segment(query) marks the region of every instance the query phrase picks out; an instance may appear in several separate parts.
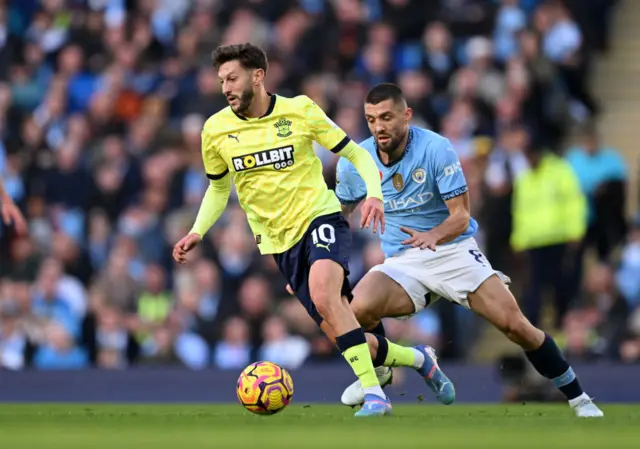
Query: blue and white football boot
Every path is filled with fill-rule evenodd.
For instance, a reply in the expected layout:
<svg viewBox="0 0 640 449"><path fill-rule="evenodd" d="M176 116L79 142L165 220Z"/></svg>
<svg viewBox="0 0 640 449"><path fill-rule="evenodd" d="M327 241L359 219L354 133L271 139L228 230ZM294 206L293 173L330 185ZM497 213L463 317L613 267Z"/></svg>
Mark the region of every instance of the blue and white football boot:
<svg viewBox="0 0 640 449"><path fill-rule="evenodd" d="M417 369L418 373L422 375L428 387L432 390L439 402L445 405L451 405L455 400L455 389L453 384L445 374L439 367L435 351L432 347L424 345L413 347L423 354L425 359L422 367Z"/></svg>
<svg viewBox="0 0 640 449"><path fill-rule="evenodd" d="M391 403L388 398L383 398L373 394L365 394L363 407L355 413L355 417L374 417L390 415L392 414L392 408Z"/></svg>
<svg viewBox="0 0 640 449"><path fill-rule="evenodd" d="M360 380L357 380L346 388L341 397L341 402L345 405L352 407L364 404L365 394L362 388ZM393 372L392 368L382 366L380 367L376 367L375 370L380 385L383 389L392 384L393 378Z"/></svg>

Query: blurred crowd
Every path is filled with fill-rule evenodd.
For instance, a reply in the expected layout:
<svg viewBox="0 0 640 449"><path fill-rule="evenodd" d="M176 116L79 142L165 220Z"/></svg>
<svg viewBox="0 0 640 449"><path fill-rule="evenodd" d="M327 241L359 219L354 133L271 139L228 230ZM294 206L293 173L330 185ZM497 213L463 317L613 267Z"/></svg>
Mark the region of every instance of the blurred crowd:
<svg viewBox="0 0 640 449"><path fill-rule="evenodd" d="M170 247L190 229L208 182L201 163L200 132L206 118L226 106L209 55L217 45L250 41L265 48L270 58L267 89L285 96L307 94L357 141L369 137L361 106L366 90L376 82L395 81L403 88L418 124L448 136L459 154L469 182L474 213L484 230L478 238L496 267L510 274L529 317L564 337L565 348L574 358L607 357L633 362L640 358L640 225L627 236L623 208L626 185L625 166L617 152L600 142L594 130L600 106L587 87L590 67L599 54L608 51L608 21L614 0L79 0L0 0L0 173L10 195L27 216L30 232L26 238L0 226L0 368L21 369L121 368L134 365L178 363L193 369L211 366L235 370L256 359L267 359L294 368L306 362L336 359L336 352L296 300L287 295L284 282L271 257L259 256L242 211L233 196L227 211L183 267L172 263ZM398 341L430 343L446 358L469 357L469 338L481 331L474 317L460 308L439 304L406 321L389 321L387 334ZM538 171L556 183L543 190L551 211L585 200L590 211L552 238L544 234L545 223L564 223L550 211L548 222L523 228L522 213ZM384 257L374 236L357 231L351 281L355 282ZM318 147L329 187L335 184L335 155ZM583 130L565 158L563 152L576 127ZM544 306L546 298L555 299L551 310Z"/></svg>

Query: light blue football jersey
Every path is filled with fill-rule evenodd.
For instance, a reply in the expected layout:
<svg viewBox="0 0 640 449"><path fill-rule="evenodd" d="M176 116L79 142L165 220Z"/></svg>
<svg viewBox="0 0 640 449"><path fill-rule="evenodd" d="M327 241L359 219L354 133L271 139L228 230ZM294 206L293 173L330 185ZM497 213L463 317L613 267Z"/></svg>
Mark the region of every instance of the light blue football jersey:
<svg viewBox="0 0 640 449"><path fill-rule="evenodd" d="M380 236L383 251L388 258L410 247L400 243L410 237L399 229L404 227L420 231L427 231L441 224L450 215L445 201L467 192L467 185L458 156L448 139L434 132L416 127L410 127L408 141L404 154L399 160L387 165L383 164L379 159L375 139L372 137L359 144L372 155L380 171L386 223L385 233ZM336 195L343 204L353 204L366 198L366 186L352 164L344 158L340 158L337 169L337 178ZM468 229L452 243L466 239L474 235L479 227L477 223L472 217Z"/></svg>

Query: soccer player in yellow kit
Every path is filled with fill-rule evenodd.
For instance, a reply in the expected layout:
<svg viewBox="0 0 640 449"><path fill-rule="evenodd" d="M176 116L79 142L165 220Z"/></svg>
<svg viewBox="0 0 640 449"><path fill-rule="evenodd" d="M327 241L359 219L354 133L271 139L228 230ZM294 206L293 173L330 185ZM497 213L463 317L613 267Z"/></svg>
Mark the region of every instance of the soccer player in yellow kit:
<svg viewBox="0 0 640 449"><path fill-rule="evenodd" d="M226 207L233 178L241 206L245 211L261 254L273 254L281 271L308 312L328 336L332 337L340 351L362 383L365 394L365 403L355 416L380 416L391 413L391 406L377 379L365 335L349 306L351 291L347 278L351 241L349 225L341 213L341 205L334 193L327 188L322 173L322 165L313 148L313 140L351 162L366 184L367 197L362 206L362 227L384 228L383 205L379 172L370 154L352 141L306 96L287 98L265 92L264 79L268 66L265 52L251 43L218 47L211 56L229 106L208 119L202 133L202 150L205 169L210 182L192 231L175 245L173 255L177 262L184 263L188 251L195 247L202 237L221 215Z"/></svg>

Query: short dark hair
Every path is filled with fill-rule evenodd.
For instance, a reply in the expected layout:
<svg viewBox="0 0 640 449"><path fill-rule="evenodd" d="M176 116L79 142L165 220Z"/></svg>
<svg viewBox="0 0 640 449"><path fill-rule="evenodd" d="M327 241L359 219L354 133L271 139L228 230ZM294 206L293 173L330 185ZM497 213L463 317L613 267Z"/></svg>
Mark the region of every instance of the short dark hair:
<svg viewBox="0 0 640 449"><path fill-rule="evenodd" d="M220 46L212 52L212 60L214 68L217 70L225 63L236 60L246 69L261 69L266 72L268 68L268 62L266 53L259 47L250 43L232 45Z"/></svg>
<svg viewBox="0 0 640 449"><path fill-rule="evenodd" d="M395 103L399 102L404 101L404 95L402 89L398 85L391 83L381 83L372 88L368 93L365 100L366 103L375 105L387 100L391 99Z"/></svg>

